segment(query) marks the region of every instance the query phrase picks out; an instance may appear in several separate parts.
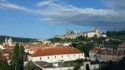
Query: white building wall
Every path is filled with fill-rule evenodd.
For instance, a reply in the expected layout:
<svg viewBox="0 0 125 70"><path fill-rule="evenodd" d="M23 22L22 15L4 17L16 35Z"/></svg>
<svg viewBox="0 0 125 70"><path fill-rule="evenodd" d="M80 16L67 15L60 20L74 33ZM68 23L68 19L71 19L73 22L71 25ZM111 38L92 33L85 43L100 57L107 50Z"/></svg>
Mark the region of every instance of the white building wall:
<svg viewBox="0 0 125 70"><path fill-rule="evenodd" d="M123 56L121 55L122 56L118 55L110 55L100 54L102 55L98 55L100 56L99 59L103 61L110 61L108 60L116 61L120 61L118 60L122 59Z"/></svg>
<svg viewBox="0 0 125 70"><path fill-rule="evenodd" d="M79 59L79 58L84 59L84 53L79 53L81 54L67 54L57 55L53 55L43 56L33 57L29 56L29 60L32 60L33 62L38 61L45 61L50 63L59 62L62 60L63 61L70 61L74 60Z"/></svg>
<svg viewBox="0 0 125 70"><path fill-rule="evenodd" d="M0 45L0 49L3 50L5 49L4 46Z"/></svg>
<svg viewBox="0 0 125 70"><path fill-rule="evenodd" d="M93 37L97 34L94 32L89 32L88 34L87 32L87 37L89 38L92 37Z"/></svg>
<svg viewBox="0 0 125 70"><path fill-rule="evenodd" d="M92 58L96 58L96 53L94 52L89 52L89 57Z"/></svg>

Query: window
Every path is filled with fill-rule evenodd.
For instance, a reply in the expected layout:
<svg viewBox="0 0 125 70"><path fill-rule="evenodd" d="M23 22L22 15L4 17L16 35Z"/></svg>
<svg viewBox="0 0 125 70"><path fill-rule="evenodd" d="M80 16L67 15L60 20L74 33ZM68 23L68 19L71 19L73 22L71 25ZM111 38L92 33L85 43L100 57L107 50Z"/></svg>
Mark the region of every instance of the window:
<svg viewBox="0 0 125 70"><path fill-rule="evenodd" d="M49 60L49 57L48 58Z"/></svg>
<svg viewBox="0 0 125 70"><path fill-rule="evenodd" d="M69 58L69 55L68 56Z"/></svg>
<svg viewBox="0 0 125 70"><path fill-rule="evenodd" d="M83 57L83 54L82 55Z"/></svg>
<svg viewBox="0 0 125 70"><path fill-rule="evenodd" d="M56 56L55 57L56 59Z"/></svg>
<svg viewBox="0 0 125 70"><path fill-rule="evenodd" d="M75 58L75 55L74 56Z"/></svg>
<svg viewBox="0 0 125 70"><path fill-rule="evenodd" d="M42 59L40 56L40 61Z"/></svg>
<svg viewBox="0 0 125 70"><path fill-rule="evenodd" d="M61 56L62 58L64 57L62 56Z"/></svg>

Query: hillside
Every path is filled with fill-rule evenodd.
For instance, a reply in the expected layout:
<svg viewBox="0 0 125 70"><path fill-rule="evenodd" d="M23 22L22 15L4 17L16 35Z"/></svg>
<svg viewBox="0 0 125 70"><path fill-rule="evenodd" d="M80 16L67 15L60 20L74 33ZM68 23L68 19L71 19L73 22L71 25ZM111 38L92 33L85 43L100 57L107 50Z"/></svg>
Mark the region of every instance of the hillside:
<svg viewBox="0 0 125 70"><path fill-rule="evenodd" d="M62 43L67 42L71 42L71 46L74 47L78 48L80 50L85 53L85 56L89 56L89 52L92 48L97 47L103 47L108 48L117 49L118 45L122 43L124 40L125 42L125 31L124 30L120 31L107 31L106 33L107 37L98 37L100 38L96 37L89 38L82 36L78 37L74 39L64 38L66 39L56 38L52 38L48 40L51 41L53 43L59 42Z"/></svg>
<svg viewBox="0 0 125 70"><path fill-rule="evenodd" d="M123 40L121 41L125 41L125 30L120 30L122 31L107 31L107 33L106 33L109 38L118 39Z"/></svg>
<svg viewBox="0 0 125 70"><path fill-rule="evenodd" d="M14 43L15 42L24 42L25 43L32 42L36 41L36 39L28 38L14 37L10 36L0 36L0 44L2 44L5 40L5 38L10 38L11 37Z"/></svg>

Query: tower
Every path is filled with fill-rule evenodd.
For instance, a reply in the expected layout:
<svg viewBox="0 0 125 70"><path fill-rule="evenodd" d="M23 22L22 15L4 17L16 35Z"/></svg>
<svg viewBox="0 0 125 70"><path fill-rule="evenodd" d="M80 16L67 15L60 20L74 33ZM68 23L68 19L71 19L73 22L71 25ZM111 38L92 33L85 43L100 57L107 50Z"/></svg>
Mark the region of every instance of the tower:
<svg viewBox="0 0 125 70"><path fill-rule="evenodd" d="M100 32L98 28L96 26L95 30L94 30L98 38L100 36Z"/></svg>
<svg viewBox="0 0 125 70"><path fill-rule="evenodd" d="M6 36L4 44L6 44L4 45L8 44L8 40Z"/></svg>
<svg viewBox="0 0 125 70"><path fill-rule="evenodd" d="M75 33L67 28L66 33L67 34L72 34Z"/></svg>
<svg viewBox="0 0 125 70"><path fill-rule="evenodd" d="M8 45L10 45L11 47L12 43L12 39L11 36L8 40Z"/></svg>

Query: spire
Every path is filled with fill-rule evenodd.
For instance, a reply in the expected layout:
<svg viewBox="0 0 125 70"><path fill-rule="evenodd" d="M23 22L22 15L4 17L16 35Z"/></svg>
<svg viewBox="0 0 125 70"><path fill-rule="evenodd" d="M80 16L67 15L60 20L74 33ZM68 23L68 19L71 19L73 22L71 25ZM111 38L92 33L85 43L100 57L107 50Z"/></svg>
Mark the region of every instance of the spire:
<svg viewBox="0 0 125 70"><path fill-rule="evenodd" d="M70 30L67 28L66 33L69 33Z"/></svg>
<svg viewBox="0 0 125 70"><path fill-rule="evenodd" d="M8 45L10 45L11 47L12 43L12 39L11 36L8 40Z"/></svg>
<svg viewBox="0 0 125 70"><path fill-rule="evenodd" d="M5 40L5 44L8 44L8 40L6 36Z"/></svg>
<svg viewBox="0 0 125 70"><path fill-rule="evenodd" d="M75 33L73 31L67 28L66 33L68 34L70 34Z"/></svg>

